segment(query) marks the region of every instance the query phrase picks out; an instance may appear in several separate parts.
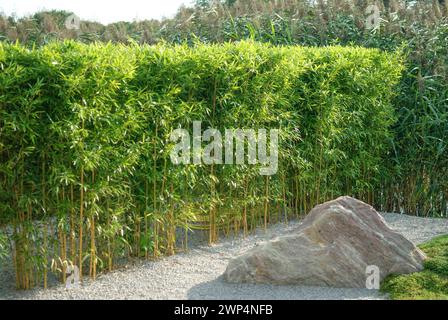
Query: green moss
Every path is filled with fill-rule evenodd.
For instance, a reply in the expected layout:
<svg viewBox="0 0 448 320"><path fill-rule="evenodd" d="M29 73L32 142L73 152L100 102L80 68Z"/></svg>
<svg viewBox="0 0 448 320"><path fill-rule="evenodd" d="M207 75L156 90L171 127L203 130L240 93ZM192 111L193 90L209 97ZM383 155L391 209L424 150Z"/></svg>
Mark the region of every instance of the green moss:
<svg viewBox="0 0 448 320"><path fill-rule="evenodd" d="M384 280L381 286L381 291L390 294L391 299L411 300L424 299L444 299L448 300L448 235L443 235L419 246L425 253L428 258L424 264L424 271L407 275L391 275Z"/></svg>

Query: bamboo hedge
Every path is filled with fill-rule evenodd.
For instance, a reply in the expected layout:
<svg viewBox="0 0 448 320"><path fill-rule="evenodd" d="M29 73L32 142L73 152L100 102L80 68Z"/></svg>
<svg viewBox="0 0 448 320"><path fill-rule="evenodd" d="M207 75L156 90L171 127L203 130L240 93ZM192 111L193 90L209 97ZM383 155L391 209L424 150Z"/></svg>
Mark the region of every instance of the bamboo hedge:
<svg viewBox="0 0 448 320"><path fill-rule="evenodd" d="M396 115L391 103L403 69L401 54L357 47L278 47L249 41L216 45L173 46L162 44L154 46L99 44L88 45L67 41L29 50L19 45L0 44L0 232L10 240L17 288L27 289L37 285L47 287L50 275L56 275L64 282L67 266L78 265L83 277L95 278L98 272L114 269L121 261L135 257L153 259L187 249L190 231L206 230L210 244L223 235L249 233L257 227L303 215L316 204L343 194L348 194L386 207L393 195L388 188L395 174L390 162ZM257 165L173 165L170 160L170 132L180 127L190 130L194 120L202 120L202 128L253 128L280 129L278 174L270 176L260 176Z"/></svg>

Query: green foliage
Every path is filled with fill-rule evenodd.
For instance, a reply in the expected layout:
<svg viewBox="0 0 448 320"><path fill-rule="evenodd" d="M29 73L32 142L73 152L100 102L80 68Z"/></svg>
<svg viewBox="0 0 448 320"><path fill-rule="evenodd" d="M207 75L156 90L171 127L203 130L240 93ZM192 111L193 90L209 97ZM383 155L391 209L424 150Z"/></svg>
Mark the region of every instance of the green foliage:
<svg viewBox="0 0 448 320"><path fill-rule="evenodd" d="M69 13L56 11L39 13L25 18L0 17L0 39L9 42L19 41L28 47L43 45L55 39L75 39L89 43L97 41L125 43L187 43L192 46L197 41L208 43L222 43L248 39L280 45L326 46L331 45L355 45L393 51L402 48L407 52L406 70L399 86L398 94L393 103L398 119L395 125L389 165L383 179L383 188L387 194L395 194L386 202L382 199L384 192L372 200L377 208L384 211L396 211L425 216L446 216L448 212L448 125L448 86L448 45L448 2L425 0L414 2L399 0L378 1L381 17L381 24L376 30L365 30L367 1L342 0L332 1L276 0L251 0L213 1L203 0L193 7L181 7L173 19L113 23L106 26L86 21L82 21L80 31L65 30L64 19Z"/></svg>
<svg viewBox="0 0 448 320"><path fill-rule="evenodd" d="M39 274L47 275L49 260L54 270L63 271L68 263L75 263L94 279L97 269L112 269L117 261L125 257L157 257L161 254L173 254L177 249L177 230L208 229L210 242L217 241L218 235L250 231L258 226L304 214L316 204L343 194L349 194L371 202L375 192L380 193L382 173L387 172L392 126L396 119L391 103L396 85L403 70L401 54L357 47L308 48L295 46L281 47L244 41L235 44L209 45L149 46L101 44L84 45L76 42L54 43L31 51L19 45L1 45L0 50L0 159L0 192L3 223L12 225L18 287L30 288ZM259 176L259 165L172 165L169 154L174 144L169 141L170 132L179 127L192 131L192 120L201 120L203 129L210 127L223 131L227 128L280 129L279 168L277 175L269 177Z"/></svg>
<svg viewBox="0 0 448 320"><path fill-rule="evenodd" d="M448 299L448 236L444 235L436 238L419 246L426 254L428 258L424 264L424 271L407 275L394 275L390 276L384 280L381 286L381 290L390 294L392 299L402 299L406 300L415 299Z"/></svg>

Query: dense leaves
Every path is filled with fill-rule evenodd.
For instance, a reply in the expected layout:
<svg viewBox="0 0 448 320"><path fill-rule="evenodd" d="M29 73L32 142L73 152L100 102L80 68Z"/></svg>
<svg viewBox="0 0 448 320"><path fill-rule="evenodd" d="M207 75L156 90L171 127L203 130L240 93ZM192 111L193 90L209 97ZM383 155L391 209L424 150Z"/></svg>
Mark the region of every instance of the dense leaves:
<svg viewBox="0 0 448 320"><path fill-rule="evenodd" d="M382 188L384 178L388 178L393 135L392 127L396 118L391 102L403 68L400 53L387 54L376 49L332 47L321 48L279 47L253 42L220 45L132 46L94 44L86 45L75 42L63 42L29 50L19 45L1 45L0 50L0 183L1 225L9 225L18 287L27 288L42 282L46 285L50 267L64 278L67 266L72 263L80 267L82 274L95 278L97 270L112 269L120 261L131 256L153 258L187 247L189 229L208 230L210 243L216 241L219 235L251 231L258 226L304 214L316 204L342 194L353 195L370 202L386 203L389 198ZM181 127L191 132L194 120L202 120L202 130L215 127L222 132L230 128L280 129L278 173L271 176L260 176L260 164L218 165L173 165L169 157L174 144L169 139L171 131Z"/></svg>
<svg viewBox="0 0 448 320"><path fill-rule="evenodd" d="M363 0L336 0L320 1L292 0L228 0L224 1L203 0L195 2L195 7L181 7L175 17L170 19L113 23L105 26L83 20L79 31L67 30L64 25L68 12L42 12L25 18L0 17L0 38L13 43L17 40L30 47L47 43L55 39L76 39L83 42L110 41L121 43L187 43L192 45L197 41L208 43L218 43L248 39L280 45L324 46L329 45L356 45L392 51L403 47L407 54L406 69L401 81L396 99L393 104L399 119L394 126L394 135L388 171L384 178L388 194L393 193L395 197L388 197L387 205L379 209L397 211L426 216L446 216L448 209L447 202L448 160L448 66L448 36L448 1L426 0L411 1L403 0L393 0L375 1L380 10L380 25L371 31L366 28L366 20L370 13L365 11L370 2Z"/></svg>

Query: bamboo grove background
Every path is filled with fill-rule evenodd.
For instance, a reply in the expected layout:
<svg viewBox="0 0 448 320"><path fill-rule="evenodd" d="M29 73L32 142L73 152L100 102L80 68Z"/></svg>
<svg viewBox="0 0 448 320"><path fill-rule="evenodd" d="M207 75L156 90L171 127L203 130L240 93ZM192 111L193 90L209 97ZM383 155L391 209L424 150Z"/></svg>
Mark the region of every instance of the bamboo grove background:
<svg viewBox="0 0 448 320"><path fill-rule="evenodd" d="M198 41L206 43L218 43L248 39L280 45L324 46L329 45L356 45L392 51L405 47L406 54L406 68L400 83L394 105L398 118L393 127L394 137L390 160L395 178L388 188L393 195L389 197L390 207L412 214L427 216L446 215L446 182L448 178L447 162L448 112L447 108L448 90L448 2L444 0L379 0L375 1L361 0L197 0L193 7L181 7L174 18L168 19L113 23L105 26L95 22L82 21L80 31L68 30L64 27L64 22L69 13L61 11L41 12L29 17L21 18L0 16L0 39L6 42L18 41L30 47L43 45L57 39L75 39L82 42L109 41L117 43L142 43L154 44L159 42L192 44ZM380 27L373 30L366 30L367 5L374 3L379 6L381 15Z"/></svg>
<svg viewBox="0 0 448 320"><path fill-rule="evenodd" d="M39 49L29 50L19 45L0 45L0 193L1 225L8 226L5 233L12 241L12 257L16 270L17 288L29 288L37 284L47 286L49 271L55 271L64 282L66 266L73 264L79 266L83 275L95 279L97 272L112 269L124 259L135 257L156 258L162 254L171 255L188 245L188 230L207 230L209 243L217 241L219 236L240 233L246 234L257 227L303 215L316 204L343 194L350 194L388 209L389 194L382 184L393 172L389 157L393 135L391 128L397 118L391 102L403 68L401 54L357 47L329 47L325 48L281 47L253 42L219 45L150 46L102 44L86 45L75 42L49 44ZM191 130L193 120L203 120L202 128L253 128L280 129L279 172L272 176L260 176L257 165L172 165L169 154L174 144L168 140L172 130L181 127Z"/></svg>

